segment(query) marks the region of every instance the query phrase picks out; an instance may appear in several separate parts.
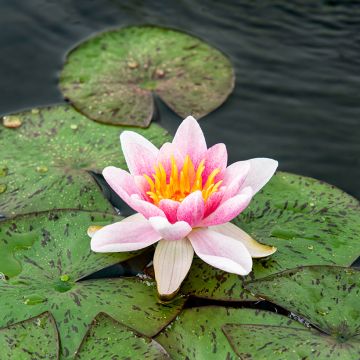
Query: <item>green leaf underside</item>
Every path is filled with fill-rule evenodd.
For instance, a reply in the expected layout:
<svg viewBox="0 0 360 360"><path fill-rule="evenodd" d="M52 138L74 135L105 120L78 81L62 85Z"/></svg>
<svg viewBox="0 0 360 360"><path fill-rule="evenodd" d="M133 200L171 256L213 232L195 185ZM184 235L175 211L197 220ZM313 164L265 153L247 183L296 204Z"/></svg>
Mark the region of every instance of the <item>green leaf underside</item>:
<svg viewBox="0 0 360 360"><path fill-rule="evenodd" d="M105 360L114 359L118 360L135 359L163 360L170 359L166 352L156 341L137 333L133 330L126 327L105 314L99 314L95 319L80 348L76 356L76 360Z"/></svg>
<svg viewBox="0 0 360 360"><path fill-rule="evenodd" d="M50 360L54 360L58 359L59 345L57 332L54 320L49 313L45 313L37 317L32 318L0 330L0 346L1 350L0 357L3 360L12 360L16 359L21 360L39 360L43 359Z"/></svg>
<svg viewBox="0 0 360 360"><path fill-rule="evenodd" d="M119 135L125 128L105 125L90 121L67 104L28 111L13 115L22 120L21 128L13 129L6 128L0 124L0 184L5 185L6 189L0 193L0 214L8 216L58 208L73 208L102 211L113 211L112 206L104 197L89 171L100 172L107 166L112 165L126 169L126 164L119 143ZM126 129L136 131L147 138L158 146L168 139L165 130L156 125L152 125L149 129L143 130L126 127Z"/></svg>
<svg viewBox="0 0 360 360"><path fill-rule="evenodd" d="M290 327L262 325L246 325L228 324L223 327L224 332L228 338L233 349L242 360L272 359L281 360L289 360L310 359L327 360L331 359L352 360L360 358L360 336L355 337L344 343L339 342L331 337L314 330L297 329Z"/></svg>
<svg viewBox="0 0 360 360"><path fill-rule="evenodd" d="M341 337L345 340L357 334L360 334L360 270L355 269L330 266L310 266L282 272L245 285L250 291L295 313L306 319L314 325L326 333L335 337Z"/></svg>
<svg viewBox="0 0 360 360"><path fill-rule="evenodd" d="M175 317L182 307L184 300L178 299L170 305L165 306L158 304L155 285L150 282L145 282L131 278L105 279L82 281L77 280L103 268L134 256L135 253L96 254L90 251L90 240L86 233L87 227L94 224L101 225L117 221L121 218L109 214L62 210L21 216L0 223L0 239L1 249L0 258L11 259L0 263L0 271L11 278L7 280L0 280L0 307L2 315L0 319L0 328L18 322L48 311L54 316L60 336L63 358L72 357L78 347L94 317L100 312L105 312L117 320L149 336L154 335ZM13 241L17 244L14 248L10 245ZM26 244L22 245L25 238Z"/></svg>
<svg viewBox="0 0 360 360"><path fill-rule="evenodd" d="M303 329L303 325L286 317L269 312L252 309L234 309L217 306L209 306L205 307L186 309L178 316L174 322L169 325L155 338L168 352L174 360L181 359L200 360L237 359L236 355L233 351L222 331L222 326L228 323L242 324L247 323L286 326L291 326L296 328Z"/></svg>
<svg viewBox="0 0 360 360"><path fill-rule="evenodd" d="M75 107L92 119L106 123L132 125L147 127L153 117L154 107L152 92L156 93L173 110L182 117L191 114L199 119L221 105L233 90L234 84L234 73L229 59L219 51L197 38L176 30L152 26L132 26L122 29L105 32L88 40L70 52L61 75L60 85L65 97L69 99Z"/></svg>
<svg viewBox="0 0 360 360"><path fill-rule="evenodd" d="M201 297L221 300L240 301L255 299L243 288L243 280L259 279L272 274L299 266L310 265L332 265L349 266L360 254L360 244L359 240L360 226L360 208L359 203L355 198L328 184L309 178L297 175L279 172L272 179L254 198L247 209L233 222L261 243L277 247L277 252L267 258L261 259L253 259L253 272L245 278L218 270L204 263L199 259L194 259L189 275L183 284L181 292L185 294L191 294Z"/></svg>

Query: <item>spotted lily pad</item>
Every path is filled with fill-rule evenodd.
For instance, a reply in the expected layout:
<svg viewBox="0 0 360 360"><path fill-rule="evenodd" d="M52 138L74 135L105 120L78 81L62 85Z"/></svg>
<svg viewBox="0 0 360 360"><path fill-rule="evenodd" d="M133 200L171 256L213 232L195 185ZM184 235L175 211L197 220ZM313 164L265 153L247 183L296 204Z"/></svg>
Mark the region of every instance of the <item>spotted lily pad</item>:
<svg viewBox="0 0 360 360"><path fill-rule="evenodd" d="M332 186L314 179L286 173L278 173L254 198L248 208L233 222L248 233L259 242L277 247L277 252L265 259L254 259L253 271L245 280L260 278L288 269L304 265L334 265L349 266L360 254L360 244L359 240L360 226L360 205L356 199ZM208 298L226 300L254 300L244 289L242 277L220 271L196 259L194 261L187 280L183 283L182 292Z"/></svg>
<svg viewBox="0 0 360 360"><path fill-rule="evenodd" d="M0 358L3 360L12 360L16 359L27 360L40 360L44 359L49 360L57 360L58 358L59 349L58 336L54 320L49 313L44 313L37 317L35 317L8 327L0 329L0 343L1 353Z"/></svg>
<svg viewBox="0 0 360 360"><path fill-rule="evenodd" d="M154 113L153 93L157 94L169 107L182 117L191 114L199 119L220 106L234 89L234 72L229 60L224 54L197 38L176 30L153 26L132 26L122 29L105 32L88 40L70 52L61 75L60 86L66 98L79 110L90 118L104 123L130 125L145 127L149 125Z"/></svg>
<svg viewBox="0 0 360 360"><path fill-rule="evenodd" d="M148 336L152 336L157 333L175 317L182 307L184 300L180 298L169 305L158 304L155 285L151 282L132 278L102 279L78 281L88 275L105 267L134 256L129 253L99 254L90 251L90 240L86 232L89 224L100 225L120 220L119 218L108 214L80 211L68 211L64 210L25 215L0 222L0 272L5 275L0 282L0 327L7 326L48 311L54 316L59 332L62 358L73 357L94 317L100 312L105 312L118 321Z"/></svg>
<svg viewBox="0 0 360 360"><path fill-rule="evenodd" d="M260 280L248 283L246 286L250 291L279 305L299 315L304 318L327 334L332 335L344 341L357 334L360 334L360 270L333 266L310 266L290 270L278 274L272 275Z"/></svg>
<svg viewBox="0 0 360 360"><path fill-rule="evenodd" d="M80 348L75 360L94 360L125 359L141 359L166 360L170 358L164 349L155 341L138 333L131 329L121 324L105 314L99 314L95 319Z"/></svg>
<svg viewBox="0 0 360 360"><path fill-rule="evenodd" d="M304 329L303 325L284 316L279 315L266 311L251 309L234 309L217 306L209 306L205 307L186 309L177 317L175 321L166 327L156 338L159 343L163 345L173 359L210 360L226 359L228 360L237 359L236 355L229 344L221 329L223 325L229 323L244 324L248 323L272 325L281 325L292 326L295 328Z"/></svg>
<svg viewBox="0 0 360 360"><path fill-rule="evenodd" d="M245 325L227 324L223 329L231 344L233 349L241 360L269 359L284 360L313 359L324 360L332 359L351 360L360 359L360 336L353 337L346 342L341 342L329 336L323 334L315 330L296 329L291 327L260 325Z"/></svg>
<svg viewBox="0 0 360 360"><path fill-rule="evenodd" d="M100 172L105 166L112 165L126 168L125 161L119 145L119 135L123 128L104 125L90 121L69 106L62 105L23 112L16 115L22 122L22 126L16 129L10 129L0 125L0 214L8 216L57 208L76 208L89 210L112 211L112 207L102 194L89 171ZM165 131L156 125L152 125L148 130L136 130L156 144L160 146L167 138Z"/></svg>

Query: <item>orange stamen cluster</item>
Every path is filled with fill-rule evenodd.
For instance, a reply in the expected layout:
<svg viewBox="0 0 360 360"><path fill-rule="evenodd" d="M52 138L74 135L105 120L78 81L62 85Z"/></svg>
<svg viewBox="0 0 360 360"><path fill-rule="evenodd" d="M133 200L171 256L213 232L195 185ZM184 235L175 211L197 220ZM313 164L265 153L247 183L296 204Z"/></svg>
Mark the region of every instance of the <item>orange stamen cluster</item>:
<svg viewBox="0 0 360 360"><path fill-rule="evenodd" d="M161 163L154 167L155 173L153 173L151 177L145 174L144 176L150 186L150 191L146 192L156 206L162 199L169 199L177 201L181 201L191 193L200 190L202 194L204 201L208 199L210 195L217 191L222 182L222 180L215 183L215 177L221 170L217 168L213 170L206 180L204 185L202 175L205 168L205 160L202 160L199 164L196 170L188 154L185 158L181 171L180 172L173 156L171 158L171 173L169 177Z"/></svg>

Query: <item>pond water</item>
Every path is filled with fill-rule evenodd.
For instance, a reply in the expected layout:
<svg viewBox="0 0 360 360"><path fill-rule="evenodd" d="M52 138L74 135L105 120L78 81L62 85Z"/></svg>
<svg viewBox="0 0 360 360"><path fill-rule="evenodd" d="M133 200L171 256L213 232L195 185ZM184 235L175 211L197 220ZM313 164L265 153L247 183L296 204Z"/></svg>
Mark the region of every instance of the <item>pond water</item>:
<svg viewBox="0 0 360 360"><path fill-rule="evenodd" d="M62 97L57 87L57 80L66 52L77 43L94 33L112 27L148 23L174 27L201 37L230 56L236 70L237 81L234 93L221 108L204 118L202 125L209 143L223 142L227 144L231 162L241 159L265 156L279 160L281 170L307 175L329 182L359 198L360 194L360 7L359 1L277 1L267 2L250 0L226 1L204 0L195 1L85 0L12 0L1 2L0 21L0 115L25 108L61 102ZM172 133L181 119L158 101L158 121Z"/></svg>

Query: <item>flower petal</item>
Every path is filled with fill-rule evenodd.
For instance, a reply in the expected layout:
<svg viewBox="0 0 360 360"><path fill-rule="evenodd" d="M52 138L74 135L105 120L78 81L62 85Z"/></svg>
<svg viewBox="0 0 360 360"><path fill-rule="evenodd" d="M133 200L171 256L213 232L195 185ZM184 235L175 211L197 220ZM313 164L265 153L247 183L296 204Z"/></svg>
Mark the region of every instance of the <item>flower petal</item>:
<svg viewBox="0 0 360 360"><path fill-rule="evenodd" d="M204 213L204 208L205 206L201 191L198 190L188 195L182 202L181 202L177 212L177 219L180 221L185 221L192 227L196 226L203 217Z"/></svg>
<svg viewBox="0 0 360 360"><path fill-rule="evenodd" d="M203 173L203 177L204 183L213 170L218 169L220 170L220 173L215 177L215 181L218 181L219 176L221 176L222 172L226 169L228 157L226 146L222 143L218 143L213 146L207 150L205 158L205 168Z"/></svg>
<svg viewBox="0 0 360 360"><path fill-rule="evenodd" d="M157 233L146 219L139 220L138 219L130 217L120 222L105 226L93 234L91 241L91 249L95 252L121 252L138 250L151 245L161 239L161 236Z"/></svg>
<svg viewBox="0 0 360 360"><path fill-rule="evenodd" d="M159 295L162 300L170 300L176 293L189 270L192 262L194 252L189 240L186 237L177 241L160 240L156 247L153 261L156 281Z"/></svg>
<svg viewBox="0 0 360 360"><path fill-rule="evenodd" d="M222 270L240 275L246 275L250 273L252 268L252 259L246 247L240 242L232 238L208 229L196 229L189 234L189 238L197 256L210 265Z"/></svg>
<svg viewBox="0 0 360 360"><path fill-rule="evenodd" d="M250 163L250 169L242 186L243 187L250 186L253 190L254 195L269 181L274 174L277 168L278 164L276 160L265 158L255 158L249 160L237 162L231 165L233 173L244 171L244 168L249 165L246 163Z"/></svg>
<svg viewBox="0 0 360 360"><path fill-rule="evenodd" d="M177 211L179 207L180 203L177 201L169 199L164 199L159 202L159 206L160 208L165 214L170 223L174 224L177 220Z"/></svg>
<svg viewBox="0 0 360 360"><path fill-rule="evenodd" d="M203 133L196 119L189 115L180 125L175 135L172 143L180 151L183 156L189 155L195 167L196 168L199 163L205 156L207 149L205 138Z"/></svg>
<svg viewBox="0 0 360 360"><path fill-rule="evenodd" d="M164 143L160 149L158 155L157 160L156 162L162 164L165 170L166 174L170 175L171 171L171 158L174 157L176 164L178 169L182 169L184 161L185 156L182 155L179 150L174 144L170 143Z"/></svg>
<svg viewBox="0 0 360 360"><path fill-rule="evenodd" d="M147 139L135 132L129 131L123 131L120 136L120 140L123 153L130 172L133 175L152 174L154 169L159 150L150 142Z"/></svg>
<svg viewBox="0 0 360 360"><path fill-rule="evenodd" d="M210 195L205 204L204 218L205 217L206 217L216 210L216 209L220 204L224 195L224 189L222 186L218 191Z"/></svg>
<svg viewBox="0 0 360 360"><path fill-rule="evenodd" d="M265 245L258 242L254 239L248 234L240 228L229 222L224 224L209 227L209 229L240 241L248 250L252 258L259 258L268 256L272 254L277 250L276 247Z"/></svg>
<svg viewBox="0 0 360 360"><path fill-rule="evenodd" d="M129 205L136 211L140 213L147 219L151 217L158 216L166 218L165 214L164 213L160 208L153 204L147 201L143 200L142 200L140 196L136 194L134 194L130 197L130 201Z"/></svg>
<svg viewBox="0 0 360 360"><path fill-rule="evenodd" d="M106 181L115 192L130 206L131 201L130 196L133 194L142 195L138 188L134 181L134 177L127 172L119 168L114 167L110 166L104 169L102 173Z"/></svg>
<svg viewBox="0 0 360 360"><path fill-rule="evenodd" d="M160 234L163 239L168 240L179 240L187 236L192 229L188 223L184 221L179 221L173 224L172 224L164 217L157 216L149 218L149 221L155 230Z"/></svg>
<svg viewBox="0 0 360 360"><path fill-rule="evenodd" d="M249 187L245 187L247 188L242 189L241 193L227 200L217 207L215 211L211 213L211 214L201 221L200 226L210 226L222 224L227 222L231 220L244 210L248 205L252 197L252 189Z"/></svg>

